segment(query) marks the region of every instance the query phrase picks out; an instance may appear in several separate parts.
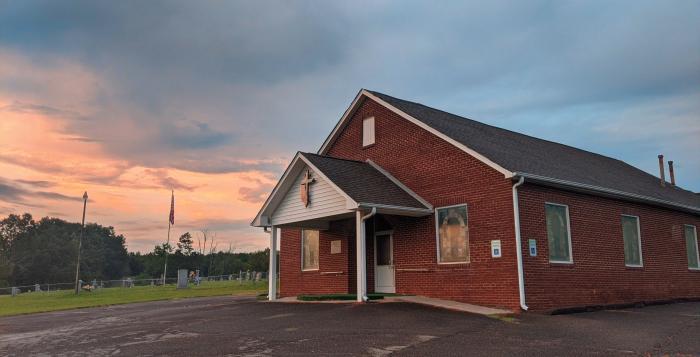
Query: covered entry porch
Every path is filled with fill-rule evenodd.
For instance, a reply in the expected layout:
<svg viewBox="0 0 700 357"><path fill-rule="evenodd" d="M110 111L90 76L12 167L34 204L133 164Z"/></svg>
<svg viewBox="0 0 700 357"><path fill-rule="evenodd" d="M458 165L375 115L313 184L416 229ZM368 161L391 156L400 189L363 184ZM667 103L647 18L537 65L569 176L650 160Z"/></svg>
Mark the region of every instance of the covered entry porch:
<svg viewBox="0 0 700 357"><path fill-rule="evenodd" d="M276 272L279 263L280 267L282 295L288 296L292 293L344 292L357 294L357 302L366 301L368 289L378 292L395 292L395 287L393 222L430 215L434 212L432 206L398 181L387 172L370 161L365 162L346 160L311 154L298 153L273 191L253 223L254 226L263 227L270 233L270 273L269 300L277 299ZM277 260L276 247L281 239L280 263Z"/></svg>

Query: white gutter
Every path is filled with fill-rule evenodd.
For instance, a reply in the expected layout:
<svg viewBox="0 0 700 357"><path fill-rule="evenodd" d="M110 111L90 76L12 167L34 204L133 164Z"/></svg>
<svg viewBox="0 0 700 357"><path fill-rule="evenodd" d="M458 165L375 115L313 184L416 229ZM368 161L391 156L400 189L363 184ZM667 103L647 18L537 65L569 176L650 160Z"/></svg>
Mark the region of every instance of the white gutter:
<svg viewBox="0 0 700 357"><path fill-rule="evenodd" d="M383 209L390 210L403 211L407 213L415 213L429 215L431 215L435 212L429 208L420 208L399 206L389 205L370 203L359 202L357 204L358 208L363 209L363 208L370 209L370 208L375 209Z"/></svg>
<svg viewBox="0 0 700 357"><path fill-rule="evenodd" d="M700 207L687 205L652 197L602 187L593 185L585 184L564 180L518 172L514 172L514 177L526 177L528 181L547 186L561 187L569 190L589 193L600 196L621 199L636 202L640 202L688 212L695 214L700 214Z"/></svg>
<svg viewBox="0 0 700 357"><path fill-rule="evenodd" d="M377 208L373 206L370 213L366 215L361 218L360 226L361 230L361 235L363 242L366 242L366 236L365 221L370 218L374 216L377 212ZM366 294L367 290L366 284L367 280L366 275L366 268L364 269L365 275L364 283L365 285L362 291L362 300L367 303L368 299ZM363 253L363 258L366 258L366 246ZM362 259L362 260L366 267L366 259ZM360 290L356 293L360 294Z"/></svg>
<svg viewBox="0 0 700 357"><path fill-rule="evenodd" d="M515 232L517 265L519 288L519 293L520 307L527 312L528 308L525 301L525 287L523 265L522 248L520 228L520 218L517 188L524 183L525 178L521 175L519 181L512 186Z"/></svg>

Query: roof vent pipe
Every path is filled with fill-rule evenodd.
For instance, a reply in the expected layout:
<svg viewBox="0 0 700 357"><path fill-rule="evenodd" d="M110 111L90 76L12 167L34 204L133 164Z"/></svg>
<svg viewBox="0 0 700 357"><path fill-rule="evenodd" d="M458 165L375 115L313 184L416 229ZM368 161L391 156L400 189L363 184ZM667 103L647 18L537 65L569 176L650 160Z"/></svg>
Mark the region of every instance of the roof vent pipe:
<svg viewBox="0 0 700 357"><path fill-rule="evenodd" d="M663 155L658 155L659 164L660 176L660 185L663 187L665 187L665 181L664 162Z"/></svg>
<svg viewBox="0 0 700 357"><path fill-rule="evenodd" d="M672 187L676 185L675 180L675 178L673 166L673 161L668 161L669 173L671 183Z"/></svg>

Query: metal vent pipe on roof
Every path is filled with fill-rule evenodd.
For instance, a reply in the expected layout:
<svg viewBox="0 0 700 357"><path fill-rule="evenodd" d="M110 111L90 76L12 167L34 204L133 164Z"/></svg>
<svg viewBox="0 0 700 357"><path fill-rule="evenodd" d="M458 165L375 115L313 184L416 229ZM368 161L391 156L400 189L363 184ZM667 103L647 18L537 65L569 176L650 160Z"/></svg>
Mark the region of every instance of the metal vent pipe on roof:
<svg viewBox="0 0 700 357"><path fill-rule="evenodd" d="M658 155L659 164L660 176L660 185L663 187L665 187L665 181L664 162L663 155Z"/></svg>
<svg viewBox="0 0 700 357"><path fill-rule="evenodd" d="M675 179L673 164L673 161L668 161L669 173L671 184L672 186L676 186Z"/></svg>

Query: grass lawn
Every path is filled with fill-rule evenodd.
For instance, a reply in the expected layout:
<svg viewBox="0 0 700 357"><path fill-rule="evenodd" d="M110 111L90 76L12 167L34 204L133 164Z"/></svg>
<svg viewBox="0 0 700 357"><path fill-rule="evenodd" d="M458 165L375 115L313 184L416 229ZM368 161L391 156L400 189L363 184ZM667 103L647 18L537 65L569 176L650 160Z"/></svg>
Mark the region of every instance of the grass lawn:
<svg viewBox="0 0 700 357"><path fill-rule="evenodd" d="M22 314L111 305L150 301L175 299L193 297L199 297L229 295L256 295L267 291L267 282L263 281L254 283L244 281L242 285L237 281L214 281L210 282L202 282L200 286L190 285L190 288L178 290L175 285L157 286L138 286L130 288L106 288L91 292L82 292L76 296L73 291L41 292L24 293L14 297L8 296L0 296L0 316L8 316Z"/></svg>

